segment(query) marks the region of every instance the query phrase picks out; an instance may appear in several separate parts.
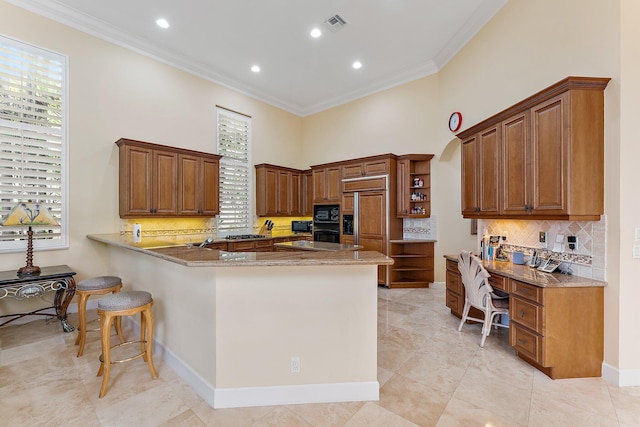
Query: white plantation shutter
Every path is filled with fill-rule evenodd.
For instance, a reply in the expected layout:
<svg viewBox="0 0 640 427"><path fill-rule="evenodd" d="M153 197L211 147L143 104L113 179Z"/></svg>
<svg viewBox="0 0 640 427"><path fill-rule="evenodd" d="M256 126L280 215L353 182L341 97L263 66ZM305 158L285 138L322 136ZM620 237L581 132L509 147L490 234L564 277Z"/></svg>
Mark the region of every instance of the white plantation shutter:
<svg viewBox="0 0 640 427"><path fill-rule="evenodd" d="M66 227L66 116L66 75L67 61L65 56L0 36L0 218L4 218L14 205L22 201L31 200L51 209L52 216L59 222L61 226L34 227L34 246L42 248L59 248L67 246ZM0 251L24 250L26 229L0 227Z"/></svg>
<svg viewBox="0 0 640 427"><path fill-rule="evenodd" d="M229 234L233 232L249 233L251 226L251 179L250 156L251 118L222 108L217 107L217 128L218 154L222 156L220 163L220 213L218 217L218 232L222 234Z"/></svg>

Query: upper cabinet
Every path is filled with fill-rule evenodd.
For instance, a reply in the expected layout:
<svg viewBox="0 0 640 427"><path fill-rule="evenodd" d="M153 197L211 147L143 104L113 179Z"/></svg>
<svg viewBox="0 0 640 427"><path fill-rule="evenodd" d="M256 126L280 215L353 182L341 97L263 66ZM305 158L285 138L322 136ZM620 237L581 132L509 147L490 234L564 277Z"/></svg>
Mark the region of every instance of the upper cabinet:
<svg viewBox="0 0 640 427"><path fill-rule="evenodd" d="M324 165L320 166L312 166L313 194L313 204L340 204L340 199L341 191L340 187L341 169L340 165Z"/></svg>
<svg viewBox="0 0 640 427"><path fill-rule="evenodd" d="M472 217L479 216L498 215L499 209L499 196L501 137L500 127L496 125L481 131L462 141L462 207L463 215Z"/></svg>
<svg viewBox="0 0 640 427"><path fill-rule="evenodd" d="M150 216L163 217L188 216L215 216L218 212L218 173L220 156L127 139L121 139L115 142L119 148L119 213L122 218L146 217Z"/></svg>
<svg viewBox="0 0 640 427"><path fill-rule="evenodd" d="M375 156L367 158L356 159L344 162L342 168L341 179L349 178L366 177L389 174L391 167L391 162L394 155L390 154Z"/></svg>
<svg viewBox="0 0 640 427"><path fill-rule="evenodd" d="M216 216L219 212L219 156L215 155L202 155L178 154L178 170L179 174L178 185L178 214L182 216Z"/></svg>
<svg viewBox="0 0 640 427"><path fill-rule="evenodd" d="M431 205L430 162L434 155L428 154L410 154L397 157L397 178L396 182L397 188L396 198L397 210L397 216L405 218L423 218L430 217Z"/></svg>
<svg viewBox="0 0 640 427"><path fill-rule="evenodd" d="M305 199L303 193L304 187L303 182L304 172L300 170L266 164L260 164L255 166L256 172L256 214L259 216L299 216L303 214Z"/></svg>
<svg viewBox="0 0 640 427"><path fill-rule="evenodd" d="M491 218L577 220L599 220L604 211L604 91L610 78L569 77L561 81L457 135L462 141L462 215L467 218Z"/></svg>

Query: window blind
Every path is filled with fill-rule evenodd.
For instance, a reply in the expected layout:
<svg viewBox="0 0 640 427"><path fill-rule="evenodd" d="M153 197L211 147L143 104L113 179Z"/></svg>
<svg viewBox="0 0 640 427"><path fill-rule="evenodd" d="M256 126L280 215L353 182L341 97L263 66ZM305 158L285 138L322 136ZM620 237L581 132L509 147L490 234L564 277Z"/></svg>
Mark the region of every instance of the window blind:
<svg viewBox="0 0 640 427"><path fill-rule="evenodd" d="M250 156L251 118L222 108L217 108L217 130L218 154L222 156L220 163L220 213L218 217L218 232L222 234L228 234L232 232L240 232L249 233L251 225L251 179Z"/></svg>
<svg viewBox="0 0 640 427"><path fill-rule="evenodd" d="M68 240L66 236L66 193L65 188L66 154L66 57L43 49L0 36L0 218L4 218L14 205L22 201L31 200L51 209L52 216L59 222L61 226L34 227L34 247L66 247ZM24 248L24 242L19 241L26 238L26 229L0 226L0 251Z"/></svg>

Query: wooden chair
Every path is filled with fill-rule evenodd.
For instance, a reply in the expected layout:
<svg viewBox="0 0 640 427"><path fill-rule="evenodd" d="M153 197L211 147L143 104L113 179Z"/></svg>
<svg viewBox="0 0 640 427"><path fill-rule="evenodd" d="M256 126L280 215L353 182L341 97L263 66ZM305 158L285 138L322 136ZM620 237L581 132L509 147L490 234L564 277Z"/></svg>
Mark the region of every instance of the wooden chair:
<svg viewBox="0 0 640 427"><path fill-rule="evenodd" d="M484 346L486 338L490 333L492 326L509 328L509 326L494 322L494 318L498 315L509 314L509 304L508 297L500 297L494 294L491 285L487 282L490 275L483 266L480 259L467 251L462 251L458 260L458 268L461 274L463 283L465 290L465 303L460 324L457 331L461 331L463 324L468 320L479 322L483 324L482 331L482 336L480 347ZM484 320L468 316L471 307L478 309L484 313Z"/></svg>
<svg viewBox="0 0 640 427"><path fill-rule="evenodd" d="M153 300L151 294L145 291L128 291L113 294L101 299L98 303L98 314L100 318L102 353L99 359L101 363L97 376L103 376L102 384L99 396L101 398L106 394L111 364L127 362L142 357L147 363L153 380L158 376L152 361L153 331L154 324L152 310ZM112 347L110 341L110 329L114 320L124 316L131 316L139 313L141 314L140 331L140 339L135 341L126 341ZM126 359L116 360L111 360L111 350L121 346L140 343L140 353Z"/></svg>

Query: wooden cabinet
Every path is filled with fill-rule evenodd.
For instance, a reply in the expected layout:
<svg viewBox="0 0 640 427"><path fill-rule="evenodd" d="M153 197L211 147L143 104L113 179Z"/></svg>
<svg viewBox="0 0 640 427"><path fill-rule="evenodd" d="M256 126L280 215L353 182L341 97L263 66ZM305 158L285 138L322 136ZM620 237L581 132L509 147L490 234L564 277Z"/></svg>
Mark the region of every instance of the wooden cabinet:
<svg viewBox="0 0 640 427"><path fill-rule="evenodd" d="M425 155L411 154L409 155L399 156L397 162L397 177L396 181L397 187L396 197L397 211L397 216L405 218L421 218L430 217L431 209L430 172L430 162L434 155Z"/></svg>
<svg viewBox="0 0 640 427"><path fill-rule="evenodd" d="M569 77L499 113L458 135L462 142L462 214L468 218L517 218L567 220L599 220L604 211L604 92L609 78Z"/></svg>
<svg viewBox="0 0 640 427"><path fill-rule="evenodd" d="M123 138L115 142L119 148L119 213L121 218L130 218L156 216L161 217L190 216L214 216L219 212L218 193L219 155L171 147Z"/></svg>
<svg viewBox="0 0 640 427"><path fill-rule="evenodd" d="M600 377L604 350L604 288L600 286L574 287L551 286L545 287L534 285L490 271L489 283L496 290L500 290L509 294L509 340L517 355L553 379L561 378ZM465 293L460 274L457 268L457 261L446 259L446 305L455 316L461 317L464 304ZM484 315L479 311L470 311L471 316L482 319ZM550 281L546 275L543 280Z"/></svg>
<svg viewBox="0 0 640 427"><path fill-rule="evenodd" d="M331 165L322 167L316 166L312 166L313 190L313 203L320 204L340 203L340 187L341 167L338 165Z"/></svg>
<svg viewBox="0 0 640 427"><path fill-rule="evenodd" d="M561 378L600 377L604 350L604 289L600 287L571 288L553 287L537 287L530 284L511 279L510 314L510 343L517 355L535 366L553 379Z"/></svg>
<svg viewBox="0 0 640 427"><path fill-rule="evenodd" d="M303 215L303 172L299 170L272 165L264 164L255 165L256 173L256 214L259 216L294 216Z"/></svg>
<svg viewBox="0 0 640 427"><path fill-rule="evenodd" d="M501 150L500 127L496 125L469 137L462 142L462 208L463 216L479 217L490 217L498 215L499 211L500 183L500 154Z"/></svg>
<svg viewBox="0 0 640 427"><path fill-rule="evenodd" d="M375 156L367 158L355 159L343 163L341 178L354 178L390 174L392 154L387 154L385 155Z"/></svg>
<svg viewBox="0 0 640 427"><path fill-rule="evenodd" d="M208 156L198 156L183 154L178 154L178 214L186 216L216 216L219 212L219 156L214 155Z"/></svg>
<svg viewBox="0 0 640 427"><path fill-rule="evenodd" d="M232 252L268 252L272 251L273 247L273 239L259 239L257 240L249 240L231 241L227 242L227 251Z"/></svg>
<svg viewBox="0 0 640 427"><path fill-rule="evenodd" d="M464 300L465 296L464 289L462 282L461 275L458 269L458 263L450 260L446 260L446 286L445 305L452 311L450 312L461 319L464 306Z"/></svg>
<svg viewBox="0 0 640 427"><path fill-rule="evenodd" d="M434 280L434 243L425 241L415 240L392 240L390 243L390 251L389 256L394 259L394 264L390 267L390 278L389 287L392 288L413 288L428 287Z"/></svg>

